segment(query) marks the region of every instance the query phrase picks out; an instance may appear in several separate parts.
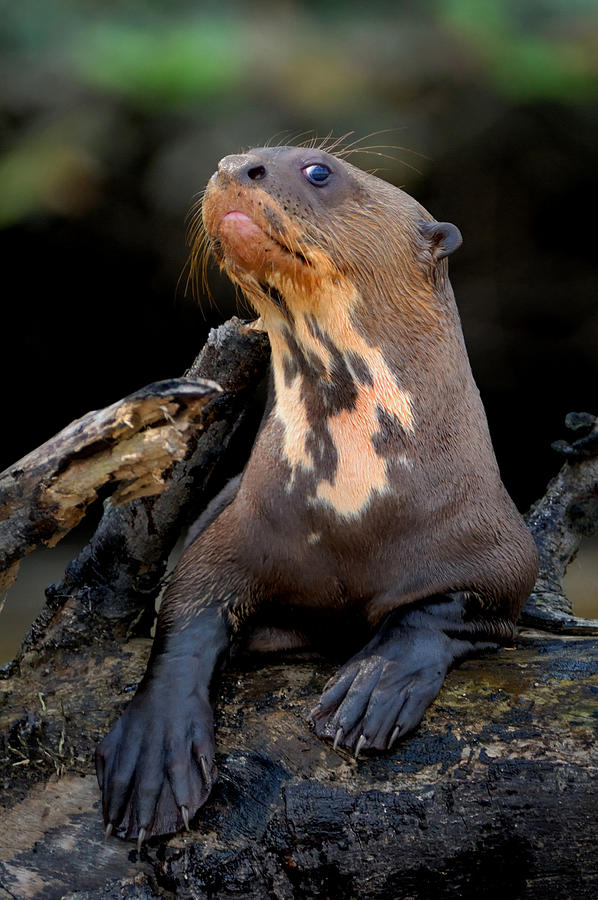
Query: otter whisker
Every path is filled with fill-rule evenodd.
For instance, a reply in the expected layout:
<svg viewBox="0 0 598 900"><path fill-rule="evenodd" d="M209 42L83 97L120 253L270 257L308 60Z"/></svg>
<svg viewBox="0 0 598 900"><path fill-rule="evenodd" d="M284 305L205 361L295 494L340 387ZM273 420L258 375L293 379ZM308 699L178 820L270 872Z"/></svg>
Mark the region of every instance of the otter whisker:
<svg viewBox="0 0 598 900"><path fill-rule="evenodd" d="M359 149L361 142L367 141L384 134L389 134L393 132L399 131L404 129L397 127L388 128L376 130L365 135L356 138L349 144L345 145L344 151L351 150L353 147ZM355 132L350 132L349 135L353 134Z"/></svg>
<svg viewBox="0 0 598 900"><path fill-rule="evenodd" d="M271 342L271 376L267 409L243 474L229 482L196 529L162 599L157 626L157 652L152 654L142 687L97 752L103 809L117 833L138 832L140 841L187 826L208 797L215 775L213 718L208 699L217 672L245 629L259 621L303 640L313 636L326 644L354 637L354 623L364 630L362 647L331 679L312 715L316 736L333 740L332 748L355 753L390 745L414 729L439 692L449 669L467 653L489 649L489 637L502 640L506 622L514 623L536 580L537 554L532 538L502 485L480 399L466 353L445 257L460 245L457 226L435 220L414 198L343 161L357 151L388 159L389 148L348 135L306 141L320 163L327 147L339 150L321 184L304 176L304 150L256 148L243 160L236 155L221 162L229 177L212 180L205 195L194 204L188 220L188 284L207 283L208 262L212 257L233 283L238 304L253 305ZM260 168L256 183L246 177L258 161Z"/></svg>
<svg viewBox="0 0 598 900"><path fill-rule="evenodd" d="M429 156L406 146L390 144L386 145L381 144L379 145L371 145L363 147L359 146L340 151L336 154L343 157L350 155L368 152L378 150L390 150L404 152L412 154L424 159L429 160Z"/></svg>
<svg viewBox="0 0 598 900"><path fill-rule="evenodd" d="M290 129L282 129L275 133L265 141L264 147L281 146L281 141L284 140L286 135L292 136L294 130ZM280 137L279 141L275 140Z"/></svg>
<svg viewBox="0 0 598 900"><path fill-rule="evenodd" d="M328 153L333 154L340 145L349 137L355 133L354 131L349 131L335 139L333 139L331 131L318 147L318 149Z"/></svg>
<svg viewBox="0 0 598 900"><path fill-rule="evenodd" d="M201 217L196 209L194 216L194 222L188 233L188 243L191 249L187 264L188 272L185 287L185 294L191 289L192 295L198 300L202 292L208 298L208 302L212 306L214 302L207 275L208 264L213 250L212 240L205 229Z"/></svg>
<svg viewBox="0 0 598 900"><path fill-rule="evenodd" d="M306 136L311 134L312 136L311 140L315 139L314 129L307 129L302 131L291 133L289 137L287 146L303 146L299 143L295 143L302 140ZM281 142L278 146L284 146Z"/></svg>

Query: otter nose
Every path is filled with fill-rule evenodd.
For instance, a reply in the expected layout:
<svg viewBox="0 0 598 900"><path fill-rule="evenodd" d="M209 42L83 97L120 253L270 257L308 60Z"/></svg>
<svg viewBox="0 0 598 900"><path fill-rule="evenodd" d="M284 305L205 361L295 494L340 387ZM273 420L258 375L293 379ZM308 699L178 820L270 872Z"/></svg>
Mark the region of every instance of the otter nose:
<svg viewBox="0 0 598 900"><path fill-rule="evenodd" d="M234 181L240 184L246 184L264 179L267 174L267 167L256 157L244 154L242 155L232 155L224 157L218 164L218 175Z"/></svg>

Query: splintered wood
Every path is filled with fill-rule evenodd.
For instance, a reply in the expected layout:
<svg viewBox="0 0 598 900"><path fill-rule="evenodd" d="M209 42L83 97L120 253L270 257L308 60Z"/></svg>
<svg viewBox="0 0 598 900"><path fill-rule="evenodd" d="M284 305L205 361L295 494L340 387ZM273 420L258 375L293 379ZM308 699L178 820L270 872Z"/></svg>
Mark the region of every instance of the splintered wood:
<svg viewBox="0 0 598 900"><path fill-rule="evenodd" d="M166 486L164 475L174 462L185 457L191 436L200 428L205 406L222 391L216 383L202 379L175 379L150 385L100 411L93 411L73 422L51 439L2 473L0 477L0 592L6 591L16 577L20 559L40 545L53 546L80 522L89 506L103 490L111 494L112 503L119 504L136 498L160 493Z"/></svg>

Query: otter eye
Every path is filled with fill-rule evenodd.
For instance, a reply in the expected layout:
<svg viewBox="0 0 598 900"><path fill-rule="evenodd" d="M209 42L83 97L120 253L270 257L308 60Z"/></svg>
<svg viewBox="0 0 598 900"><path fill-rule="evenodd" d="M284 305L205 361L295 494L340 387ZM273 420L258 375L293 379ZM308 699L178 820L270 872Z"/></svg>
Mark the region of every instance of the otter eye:
<svg viewBox="0 0 598 900"><path fill-rule="evenodd" d="M319 186L325 184L331 175L331 171L326 165L320 164L313 164L304 167L302 171L310 183Z"/></svg>

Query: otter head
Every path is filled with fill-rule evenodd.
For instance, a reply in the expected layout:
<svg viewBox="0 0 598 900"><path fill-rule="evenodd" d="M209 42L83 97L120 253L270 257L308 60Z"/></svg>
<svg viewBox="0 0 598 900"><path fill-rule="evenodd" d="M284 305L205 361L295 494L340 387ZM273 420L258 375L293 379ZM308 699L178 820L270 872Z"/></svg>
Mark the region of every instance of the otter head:
<svg viewBox="0 0 598 900"><path fill-rule="evenodd" d="M289 488L299 481L315 502L346 518L360 516L374 497L391 492L389 472L398 465L403 473L414 463L417 417L427 419L418 394L437 399L445 377L438 356L450 362L459 357L450 341L458 332L444 257L460 244L460 234L454 226L437 222L408 194L320 149L300 147L259 148L223 159L208 185L203 200L203 223L214 255L230 277L237 282L258 313L270 337L275 391L274 417L280 432L282 455L289 467ZM423 390L423 382L437 377L437 382Z"/></svg>
<svg viewBox="0 0 598 900"><path fill-rule="evenodd" d="M364 312L374 307L381 318L393 313L420 314L433 308L446 281L446 264L441 261L462 243L460 233L453 224L435 222L415 200L401 190L320 149L300 147L258 148L222 159L204 194L202 216L215 258L239 285L270 329L279 315L314 315L321 321L326 305L349 312L361 307Z"/></svg>

